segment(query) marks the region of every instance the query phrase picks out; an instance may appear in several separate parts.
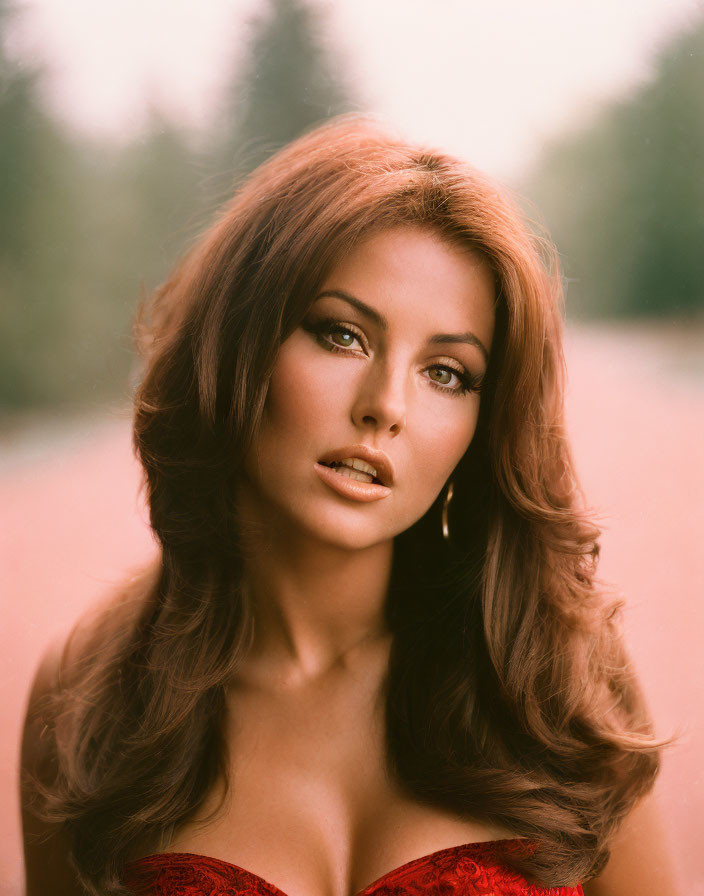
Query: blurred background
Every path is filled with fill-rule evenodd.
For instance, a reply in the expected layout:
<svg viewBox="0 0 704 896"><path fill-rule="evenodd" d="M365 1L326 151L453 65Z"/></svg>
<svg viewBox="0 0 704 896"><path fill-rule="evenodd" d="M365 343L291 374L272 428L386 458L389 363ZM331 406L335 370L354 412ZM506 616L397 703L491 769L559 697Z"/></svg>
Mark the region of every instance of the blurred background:
<svg viewBox="0 0 704 896"><path fill-rule="evenodd" d="M136 370L130 329L139 298L157 286L246 172L312 124L344 111L371 111L407 135L463 156L516 190L530 217L550 231L560 251L567 298L568 423L584 488L603 529L600 577L626 601L623 624L660 733L680 732L680 740L667 751L657 789L671 849L693 894L704 894L704 789L699 761L704 752L704 660L700 645L704 619L704 5L692 0L598 0L584 5L556 0L497 0L492 5L453 0L125 0L0 0L0 655L4 691L0 743L0 894L22 893L21 846L16 780L21 719L33 670L46 644L156 552L138 491L139 471L130 450L130 397Z"/></svg>

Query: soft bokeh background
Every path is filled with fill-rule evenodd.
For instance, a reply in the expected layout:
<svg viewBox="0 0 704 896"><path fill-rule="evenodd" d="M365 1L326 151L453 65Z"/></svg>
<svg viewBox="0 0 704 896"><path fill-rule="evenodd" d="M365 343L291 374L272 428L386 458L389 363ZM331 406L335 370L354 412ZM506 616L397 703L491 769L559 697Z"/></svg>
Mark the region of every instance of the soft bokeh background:
<svg viewBox="0 0 704 896"><path fill-rule="evenodd" d="M0 0L0 550L2 605L0 672L4 686L0 736L0 894L22 893L21 848L16 782L20 725L33 669L46 643L156 551L138 495L139 472L130 450L130 392L136 374L129 327L140 295L156 286L247 169L312 123L346 109L376 112L406 134L460 154L522 193L531 216L549 227L561 253L567 291L568 421L585 490L603 525L601 576L627 601L623 624L660 732L682 731L679 743L667 752L657 788L671 849L694 895L704 893L703 691L704 359L704 7L690 0L599 0L585 5L555 0L504 0L482 5L460 0L168 0Z"/></svg>

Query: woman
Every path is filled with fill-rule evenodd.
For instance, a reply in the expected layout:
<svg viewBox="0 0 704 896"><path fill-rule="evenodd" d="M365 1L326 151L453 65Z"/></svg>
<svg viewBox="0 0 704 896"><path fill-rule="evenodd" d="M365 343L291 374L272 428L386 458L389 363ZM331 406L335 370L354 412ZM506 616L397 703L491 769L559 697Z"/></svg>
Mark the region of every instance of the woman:
<svg viewBox="0 0 704 896"><path fill-rule="evenodd" d="M256 171L156 295L139 330L146 366L135 400L134 442L146 476L152 526L162 547L159 566L137 578L101 612L80 624L63 650L47 653L30 697L23 747L25 842L29 893L263 893L293 896L429 893L558 893L618 896L675 893L649 798L664 741L656 741L608 602L595 583L599 531L584 510L563 426L562 301L553 250L530 234L507 194L467 165L389 136L368 120L345 116L299 139Z"/></svg>

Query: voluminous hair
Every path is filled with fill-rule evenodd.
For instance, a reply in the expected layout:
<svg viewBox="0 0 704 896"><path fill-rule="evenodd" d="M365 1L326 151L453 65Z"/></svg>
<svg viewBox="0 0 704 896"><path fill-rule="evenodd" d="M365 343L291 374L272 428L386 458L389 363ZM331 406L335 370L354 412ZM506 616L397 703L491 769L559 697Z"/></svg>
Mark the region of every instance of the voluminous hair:
<svg viewBox="0 0 704 896"><path fill-rule="evenodd" d="M621 602L595 579L600 535L578 483L564 425L563 296L555 249L528 224L508 191L459 159L397 138L370 119L345 115L297 139L252 173L163 285L144 302L134 328L144 364L134 400L134 445L145 473L151 525L161 547L158 566L131 588L130 611L109 637L97 635L54 693L51 730L57 758L55 779L41 787L43 815L61 823L69 837L72 860L90 894L125 894L120 880L124 864L140 843L163 849L176 828L190 818L228 768L224 736L225 690L253 638L253 609L242 578L247 532L235 514L236 485L246 452L256 436L279 346L300 324L328 270L367 235L396 225L421 226L486 258L496 281L496 327L475 437L453 474L449 542L440 535L441 494L419 522L397 537L385 611L393 637L385 688L387 753L390 771L419 802L499 825L538 842L534 854L514 861L519 871L546 886L569 885L596 875L608 860L610 836L633 804L653 786L664 741L657 741L618 626Z"/></svg>

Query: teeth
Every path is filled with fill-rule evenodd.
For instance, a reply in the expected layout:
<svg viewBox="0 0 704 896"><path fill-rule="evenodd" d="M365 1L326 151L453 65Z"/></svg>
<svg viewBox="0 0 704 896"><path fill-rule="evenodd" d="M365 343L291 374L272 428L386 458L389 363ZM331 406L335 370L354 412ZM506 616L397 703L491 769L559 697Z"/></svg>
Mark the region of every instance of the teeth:
<svg viewBox="0 0 704 896"><path fill-rule="evenodd" d="M350 469L349 467L340 465L336 463L332 466L338 474L361 482L372 483L374 478L371 474L365 473L355 469Z"/></svg>
<svg viewBox="0 0 704 896"><path fill-rule="evenodd" d="M373 477L377 477L377 472L375 468L365 461L359 458L350 457L334 463L337 464L343 464L348 467L352 467L357 470L369 474Z"/></svg>

